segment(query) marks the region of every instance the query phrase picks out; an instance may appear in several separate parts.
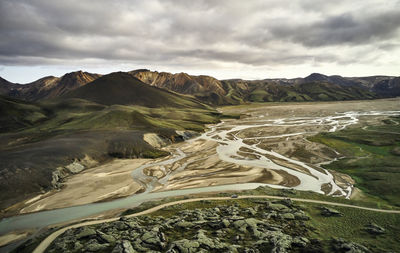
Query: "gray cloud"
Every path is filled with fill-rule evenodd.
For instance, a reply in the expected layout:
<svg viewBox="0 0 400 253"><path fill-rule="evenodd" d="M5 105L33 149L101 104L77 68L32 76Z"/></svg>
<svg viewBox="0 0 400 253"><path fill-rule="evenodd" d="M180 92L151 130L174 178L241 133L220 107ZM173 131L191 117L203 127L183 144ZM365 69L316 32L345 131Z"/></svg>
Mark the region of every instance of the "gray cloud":
<svg viewBox="0 0 400 253"><path fill-rule="evenodd" d="M294 42L298 42L303 44L308 47L332 45L351 44L357 45L362 44L366 44L374 42L378 43L385 40L398 37L398 33L400 26L400 9L391 11L372 16L357 18L351 13L347 13L336 16L329 17L323 20L310 24L287 25L273 27L271 30L275 37L289 39Z"/></svg>
<svg viewBox="0 0 400 253"><path fill-rule="evenodd" d="M382 52L393 52L399 49L400 5L398 1L380 1L376 0L354 1L324 1L310 0L298 1L258 0L245 2L237 0L227 1L206 0L190 1L157 0L139 1L74 0L64 1L38 0L1 0L0 8L0 65L23 65L60 64L87 59L164 64L190 64L207 65L210 61L257 66L263 66L288 64L294 65L308 62L348 64L373 58L377 55L366 55L373 49ZM351 54L345 54L341 51L353 49Z"/></svg>

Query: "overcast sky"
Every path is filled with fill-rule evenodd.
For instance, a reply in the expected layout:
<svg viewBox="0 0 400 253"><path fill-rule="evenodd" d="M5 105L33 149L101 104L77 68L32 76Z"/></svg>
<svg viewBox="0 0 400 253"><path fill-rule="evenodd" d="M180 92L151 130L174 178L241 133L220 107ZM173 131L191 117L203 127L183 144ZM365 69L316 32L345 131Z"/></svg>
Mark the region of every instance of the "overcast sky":
<svg viewBox="0 0 400 253"><path fill-rule="evenodd" d="M351 76L360 76L382 74L400 76L400 0L300 0L233 0L229 1L215 0L206 1L174 0L110 1L102 0L0 0L0 76L14 82L30 82L46 75L59 76L67 72L78 70L101 73L147 68L158 71L179 72L211 75L221 79L230 78L259 79L278 77L292 77L305 76L313 72Z"/></svg>

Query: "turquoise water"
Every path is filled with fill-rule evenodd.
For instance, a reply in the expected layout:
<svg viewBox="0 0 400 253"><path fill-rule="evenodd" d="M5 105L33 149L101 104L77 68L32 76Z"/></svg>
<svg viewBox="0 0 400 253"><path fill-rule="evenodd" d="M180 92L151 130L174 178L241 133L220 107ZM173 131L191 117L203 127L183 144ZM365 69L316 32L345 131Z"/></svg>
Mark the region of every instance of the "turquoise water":
<svg viewBox="0 0 400 253"><path fill-rule="evenodd" d="M138 194L123 198L107 202L89 204L40 212L22 215L6 218L0 221L0 235L17 230L41 228L49 225L71 221L80 219L107 211L120 208L129 208L137 206L144 202L157 199L200 193L239 190L254 189L265 184L255 183L247 183L243 184L238 184L214 186L199 188L165 191L166 192L144 193Z"/></svg>

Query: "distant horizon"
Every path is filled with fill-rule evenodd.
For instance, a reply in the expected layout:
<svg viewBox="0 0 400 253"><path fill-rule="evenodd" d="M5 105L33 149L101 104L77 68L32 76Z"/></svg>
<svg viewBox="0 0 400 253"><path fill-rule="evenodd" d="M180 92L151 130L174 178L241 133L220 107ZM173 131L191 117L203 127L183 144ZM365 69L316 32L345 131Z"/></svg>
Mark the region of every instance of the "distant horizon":
<svg viewBox="0 0 400 253"><path fill-rule="evenodd" d="M400 75L381 74L363 75L358 75L350 76L338 74L328 74L321 72L311 72L305 75L293 77L289 77L277 76L271 77L249 78L234 77L222 78L218 78L217 76L206 73L194 73L183 71L168 71L143 67L141 68L135 68L128 70L113 70L108 72L103 70L104 71L93 71L88 69L78 68L74 70L72 68L68 70L66 68L65 71L67 72L61 72L65 69L53 70L53 71L38 72L43 74L41 75L34 75L38 77L32 77L33 79L25 77L20 76L15 76L13 72L11 75L4 74L2 70L0 70L0 77L12 83L21 84L23 85L31 83L43 78L53 76L59 78L66 74L80 71L89 73L94 74L98 74L105 75L117 72L126 72L138 70L147 70L160 73L165 72L173 74L185 73L194 76L201 76L199 75L209 76L213 77L220 81L225 80L232 80L236 79L252 81L253 80L276 79L289 79L304 78L309 76L312 74L320 74L328 76L341 76L347 78L363 77L380 76L396 77L400 76ZM12 78L8 78L9 75ZM25 80L23 81L17 81L19 80Z"/></svg>

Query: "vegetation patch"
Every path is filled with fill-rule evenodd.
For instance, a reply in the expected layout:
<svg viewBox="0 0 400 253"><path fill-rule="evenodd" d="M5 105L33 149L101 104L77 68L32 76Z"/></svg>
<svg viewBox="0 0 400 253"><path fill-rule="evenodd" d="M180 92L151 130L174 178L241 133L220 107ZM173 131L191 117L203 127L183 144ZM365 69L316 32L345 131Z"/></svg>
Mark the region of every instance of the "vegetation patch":
<svg viewBox="0 0 400 253"><path fill-rule="evenodd" d="M381 204L386 203L400 207L400 186L398 182L400 182L400 156L396 153L400 148L400 129L399 125L400 119L397 117L393 117L389 120L384 120L381 125L364 128L353 128L331 133L322 133L309 138L309 140L322 143L336 150L346 157L324 166L326 169L335 170L353 177L356 182L356 186L364 191L364 192L381 200Z"/></svg>
<svg viewBox="0 0 400 253"><path fill-rule="evenodd" d="M204 200L169 206L150 214L130 218L123 216L117 221L68 230L51 244L46 252L78 252L96 249L100 252L110 252L120 248L129 248L138 252L195 252L199 251L214 252L228 251L233 252L246 252L250 250L262 252L302 252L346 252L349 248L356 252L373 252L398 251L399 230L400 226L400 215L374 212L350 208L332 208L321 205L296 202L289 199L281 200L253 199L232 199L214 201ZM334 216L326 216L322 210L329 210L341 214Z"/></svg>
<svg viewBox="0 0 400 253"><path fill-rule="evenodd" d="M82 95L75 98L66 98L35 103L0 96L0 161L0 196L2 200L0 208L5 208L23 200L33 197L41 192L50 190L60 185L61 181L54 182L52 174L57 168L66 166L87 156L99 162L104 162L114 158L156 158L170 154L158 148L152 146L143 140L144 133L154 133L160 136L166 144L182 141L188 136L195 135L189 131L203 132L207 124L213 124L220 121L220 113L214 109L197 101L191 97L182 96L143 84L132 77L120 77L113 75L99 81L95 86L100 86L99 90L90 85L90 94L86 90L76 93ZM126 97L125 104L96 103L97 99L107 95L106 88L114 85L109 83L114 78L118 79L117 85L126 86L128 92L138 91L135 97ZM146 107L151 99L158 100L152 107ZM122 83L124 78L128 78L127 84ZM90 99L97 98L92 101L85 99L86 94ZM139 92L148 92L141 96Z"/></svg>

